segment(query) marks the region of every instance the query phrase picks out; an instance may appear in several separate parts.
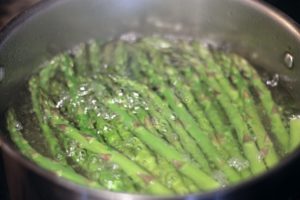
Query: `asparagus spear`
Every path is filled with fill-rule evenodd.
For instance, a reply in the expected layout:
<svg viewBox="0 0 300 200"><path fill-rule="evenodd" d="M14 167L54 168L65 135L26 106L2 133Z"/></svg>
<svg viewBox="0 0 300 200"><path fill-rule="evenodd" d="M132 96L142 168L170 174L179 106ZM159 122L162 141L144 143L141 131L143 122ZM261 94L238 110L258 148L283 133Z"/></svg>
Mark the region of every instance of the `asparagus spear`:
<svg viewBox="0 0 300 200"><path fill-rule="evenodd" d="M148 192L169 194L173 192L182 193L193 191L193 184L204 190L209 190L221 185L207 175L213 175L213 167L225 172L231 183L240 179L239 174L229 167L227 162L230 157L243 157L238 151L240 144L247 158L251 163L251 169L255 174L265 169L265 165L257 160L257 156L263 152L263 143L267 141L269 146L269 152L264 156L267 166L271 166L277 162L276 154L266 133L250 96L249 88L253 86L260 95L260 99L270 119L273 134L282 146L286 145L286 136L278 137L286 131L272 98L255 73L250 69L244 69L244 61L239 58L233 57L233 63L244 73L234 70L230 77L235 87L231 85L224 74L224 69L218 67L229 68L229 58L220 56L223 63L221 64L205 51L200 51L201 60L195 57L195 52L188 51L185 46L180 47L176 46L181 54L169 52L165 49L177 44L154 38L142 40L132 44L116 41L110 42L100 47L93 40L88 44L81 45L70 57L65 54L57 57L51 65L56 67L52 69L46 68L41 71L39 81L42 89L58 104L61 97L61 92L65 92L67 96L67 103L61 107L57 104L57 109L50 100L44 105L37 105L43 95L35 87L36 79L31 82L32 96L38 115L40 125L45 133L53 137L51 129L56 129L57 136L64 144L74 140L81 147L77 150L86 149L89 154L101 156L106 163L115 163L131 178L125 182L142 185L134 189L141 190L144 186ZM119 90L134 92L143 98L147 98L149 102L148 109L131 109L125 108L111 100ZM83 162L77 162L78 166L89 174L96 170L96 165L89 166ZM106 120L98 115L103 110L117 115L116 120ZM168 185L164 173L171 173L178 181L178 188L174 182ZM131 138L136 139L131 149L126 149L122 146ZM105 129L106 126L113 127L108 136L93 129ZM196 163L190 163L185 154L192 155L193 159L201 165L201 170ZM296 135L294 130L298 123L291 122L291 138ZM249 136L251 131L258 132L256 141ZM245 76L258 78L253 83L245 79ZM163 126L154 126L152 119L158 120ZM88 108L91 101L99 104L92 109ZM243 170L240 174L244 177L249 176L248 170ZM233 124L237 138L231 134L233 130L229 123ZM44 113L49 116L49 124L45 123ZM174 76L181 77L178 85L171 84L178 80ZM94 88L90 90L79 92L83 87ZM160 172L154 171L157 166L165 169ZM171 133L177 133L179 140L174 138ZM245 109L246 114L240 113L239 108ZM187 182L191 187L184 187L183 181ZM148 45L153 41L159 41L152 45L153 49ZM152 158L143 163L143 157ZM57 142L49 141L46 136L47 141L57 146ZM275 117L270 115L271 106ZM206 67L191 68L190 65ZM116 183L115 188L123 188ZM70 157L74 162L77 157ZM248 98L241 99L242 94ZM171 64L175 62L177 69ZM67 148L68 143L61 146ZM296 141L291 146L297 146ZM215 166L210 166L211 160ZM281 125L274 124L281 121ZM104 96L101 92L109 94ZM255 145L257 141L259 150ZM54 152L58 149L51 148ZM216 96L217 101L212 99Z"/></svg>
<svg viewBox="0 0 300 200"><path fill-rule="evenodd" d="M151 151L140 141L138 137L134 136L126 127L124 128L118 120L111 120L108 126L110 127L114 127L112 131L119 131L122 137L126 139L125 141L118 146L111 144L113 146L117 148L121 152L140 165L144 167L155 175L164 184L176 191L176 193L183 194L188 192L186 187L183 183L182 177L177 173L174 167L164 160L165 159L158 155L155 157ZM119 98L118 103L119 105L124 107L127 104L120 104L122 100L121 100L119 95L117 94L119 90L118 87L121 87L125 90L122 96L126 98L127 92L131 92L129 90L125 89L124 85L118 86L111 83L107 83L114 93L110 98L112 101L116 101L115 97ZM141 109L132 111L138 119L141 124L146 116L148 115L143 112L141 107ZM133 92L135 96L133 101L137 101L137 92ZM161 171L157 171L157 168L163 168L165 169ZM102 124L106 124L108 123L102 120ZM152 134L156 134L152 128ZM124 149L124 144L128 148ZM134 145L131 149L131 145ZM135 152L129 152L133 150ZM170 178L166 177L170 175ZM105 83L104 79L102 82ZM108 110L104 112L109 112ZM149 129L149 126L146 127ZM130 142L129 144L126 142ZM102 106L105 107L105 105Z"/></svg>
<svg viewBox="0 0 300 200"><path fill-rule="evenodd" d="M119 150L127 155L141 165L145 167L150 171L154 173L155 176L159 177L166 186L167 184L169 188L173 188L177 193L182 194L187 193L186 187L191 188L195 187L191 181L184 177L181 178L173 166L168 163L165 159L160 156L156 155L156 164L153 160L155 157L140 140L131 133L119 125L120 123L112 119L111 127L116 127L121 135L131 142L134 141L139 148L136 155L132 155L132 153L124 152L124 148L120 147ZM127 107L133 109L142 124L146 117L150 117L148 115L142 107L147 106L145 100L142 100L137 92L132 90L125 85L120 84L118 85L110 82L105 85L109 86L110 90L113 94L110 95L115 96L115 100ZM125 68L129 60L128 55L126 52L125 43L119 42L115 45L116 49L113 51L111 58L117 70L115 73L125 71L125 73L129 70ZM105 92L101 86L99 90L99 85L92 84L94 89L97 91L95 96L100 100L98 101L103 101L103 94ZM154 134L158 134L154 127L148 124L147 128ZM189 186L183 186L182 179L189 183ZM157 171L156 168L164 168L165 170L161 171ZM106 82L102 79L97 81ZM111 68L110 73L114 72ZM148 158L147 160L143 159L146 157ZM109 59L107 62L110 63ZM108 112L107 110L104 112ZM125 144L123 143L121 146Z"/></svg>
<svg viewBox="0 0 300 200"><path fill-rule="evenodd" d="M153 116L158 118L162 116L168 119L174 114L172 112L165 103L154 93L146 86L125 78L119 77L118 77L116 81L120 84L131 88L134 90L139 91L139 92L144 98L148 98L149 99L151 103L147 104L149 105L149 113ZM201 152L197 145L192 138L188 135L186 135L185 131L181 126L178 122L171 122L178 134L180 138L180 140L183 145L191 154L195 160L199 162L199 163L202 167L201 169L210 174L212 174L212 172L207 161L205 157L201 156ZM161 107L162 112L156 112L156 108L154 107ZM168 141L169 144L172 144L172 142Z"/></svg>
<svg viewBox="0 0 300 200"><path fill-rule="evenodd" d="M177 70L172 66L167 65L162 57L162 52L155 51L149 47L148 42L157 42L161 41L150 40L145 43L146 44L142 44L142 49L146 54L150 55L150 59L152 60L153 66L157 66L155 68L156 73L164 77L164 82L169 85L173 89L175 94L187 108L188 112L195 118L201 128L210 134L214 132L213 128L206 118L205 114L203 112L197 104L194 99L193 95L192 95L189 87L185 83L180 80L180 76ZM165 40L164 43L168 44ZM219 151L223 151L220 148ZM219 146L216 147L219 148Z"/></svg>
<svg viewBox="0 0 300 200"><path fill-rule="evenodd" d="M185 126L186 129L191 135L199 144L210 160L214 162L218 168L222 169L225 173L230 181L235 182L239 180L239 176L236 171L227 165L227 164L224 160L224 156L219 153L211 143L207 132L201 128L199 126L195 121L193 117L187 112L182 103L174 94L174 92L167 86L165 84L161 76L157 76L153 69L153 67L149 61L142 52L136 52L136 57L142 68L141 68L147 77L146 82L151 88L156 87L158 90L158 94L167 101L169 105L179 118ZM138 78L139 81L143 81L142 74Z"/></svg>
<svg viewBox="0 0 300 200"><path fill-rule="evenodd" d="M115 147L118 146L120 147L122 145L118 144L115 144L116 141L120 142L120 138L119 135L114 135L110 134L107 138L107 136L103 134L104 136L104 137L108 143L109 144L115 146ZM153 165L154 162L151 162L151 155L147 154L149 155L143 155L149 158L147 161L148 162L142 162L144 161L140 158L139 160L136 161L140 161L140 165L141 164L144 166L148 166ZM179 193L183 194L189 192L185 190L185 191L180 188L176 188L178 192ZM121 150L123 150L123 153L128 153L125 155L129 155L130 151L123 146ZM103 120L98 120L100 119L98 116L98 119L93 121L96 121L98 127L96 128L99 128L100 123L103 123ZM83 100L83 104L84 103L86 99L78 97L74 99L76 99L80 101ZM86 82L90 80L87 79L86 81L83 76L82 78L81 76L81 80ZM76 84L70 83L68 84L71 86L75 85ZM138 152L141 154L143 154L143 152L141 151ZM155 164L155 167L152 167L152 169L155 168L157 168ZM104 125L104 126L108 127L108 124ZM87 128L86 130L85 128L84 130L88 132ZM72 89L74 89L73 87ZM99 106L101 106L100 104ZM105 114L107 114L106 112ZM123 142L122 144L124 144ZM76 115L76 112L75 113ZM119 149L120 151L120 148Z"/></svg>
<svg viewBox="0 0 300 200"><path fill-rule="evenodd" d="M123 145L124 145L119 136L116 132L119 131L124 137L124 131L128 132L119 125L115 123L109 125L104 119L98 118L96 123L98 129L102 130L104 128L109 129L116 128L108 133L103 134L108 144L115 147L124 154L128 156L136 162L152 172L155 172L158 167L155 161L153 156L142 143L138 144L140 148L137 155L133 155L130 149L125 149ZM172 188L178 193L183 194L188 192L185 187L181 182L182 182L181 178L177 174L172 167L173 166L168 166L168 164L160 159L161 161L159 164L166 167L164 171L167 173L173 173L172 178L174 179L172 182L168 181ZM112 54L116 55L115 64L119 72L127 60L125 51L123 51L122 44L116 44L116 50ZM76 74L81 78L81 80L86 82L91 81L84 77L80 74ZM91 83L93 88L99 88L97 84ZM95 93L97 94L106 92L101 89ZM146 160L142 159L143 156L149 158ZM107 115L108 111L104 111L104 114ZM104 107L101 103L99 106ZM73 57L76 59L83 59L79 58ZM131 142L135 138L131 138ZM139 139L134 141L139 142ZM91 53L90 56L94 56ZM109 134L109 137L105 136ZM154 173L156 175L160 174ZM103 94L100 95L103 96Z"/></svg>
<svg viewBox="0 0 300 200"><path fill-rule="evenodd" d="M97 183L89 180L82 176L78 174L71 168L61 163L45 157L41 155L29 145L27 141L23 138L22 133L18 130L17 126L18 122L17 121L13 110L10 110L7 115L7 125L10 131L10 134L12 139L22 153L32 160L37 164L45 169L55 173L58 176L65 178L81 185L86 185L95 188L103 188Z"/></svg>
<svg viewBox="0 0 300 200"><path fill-rule="evenodd" d="M205 190L209 190L216 187L220 184L214 180L197 168L194 164L186 162L186 163L181 161L184 160L184 156L176 151L175 149L160 138L155 136L148 131L142 126L139 126L135 127L136 121L128 112L119 106L113 103L109 103L108 106L111 110L117 113L120 117L122 121L128 128L132 129L134 134L145 143L154 151L159 154L166 158L168 161L173 163L177 167L179 171L187 176L197 183L199 187Z"/></svg>
<svg viewBox="0 0 300 200"><path fill-rule="evenodd" d="M180 143L186 151L190 153L195 160L200 164L202 170L211 175L212 171L209 165L210 165L208 161L205 157L203 153L194 140L187 132L183 126L181 121L177 120L174 112L169 108L167 103L157 95L151 91L148 87L137 83L133 81L127 80L117 79L123 84L127 85L132 88L143 93L145 97L150 99L152 103L148 105L153 105L154 107L149 109L149 114L159 120L159 123L167 124L163 120L166 119L170 125L175 134L178 134ZM131 68L136 77L140 76L138 69L138 63L132 62ZM164 135L167 139L169 143L173 144L174 139L168 139L169 137L168 135ZM174 145L177 150L184 153L179 145ZM164 128L168 128L165 125Z"/></svg>
<svg viewBox="0 0 300 200"><path fill-rule="evenodd" d="M109 136L107 138L104 134L104 138L108 141L108 144L113 146L115 147L122 152L141 165L146 167L149 171L156 172L155 168L160 168L155 164L155 160L151 159L153 156L146 151L141 149L138 151L138 155L134 156L130 151L131 150L127 151L121 146L125 143L120 142L120 137L116 134L116 130L112 130L114 131L108 131ZM175 170L167 170L172 168L171 167L170 165L165 171L167 173L173 173L172 178L174 179L172 182L174 190L178 193L183 194L188 192L185 188L185 186L180 183L180 177L176 174ZM98 116L97 124L97 128L102 130L103 127L107 129L110 129L107 127L120 127L116 124L109 124L103 120L101 120ZM81 81L85 82L89 82L88 78L82 77L80 77L82 75L78 74L77 73L77 77L78 75ZM142 156L148 157L149 158L145 162L142 158ZM117 65L121 65L124 61L120 61L119 62L117 58L116 60L119 64ZM165 165L165 168L167 166L165 162L161 162ZM73 84L69 83L69 85L76 85L76 83ZM121 127L120 132L124 131ZM108 113L106 110L104 114ZM143 144L139 144L140 147ZM104 91L100 91L101 93ZM154 166L150 166L153 165L154 163Z"/></svg>
<svg viewBox="0 0 300 200"><path fill-rule="evenodd" d="M76 90L76 86L79 85L79 81L83 81L78 79L81 78L72 73L72 62L67 58L60 57L59 64L63 65L62 70L64 75L67 76L75 76L67 81L69 82L65 84L69 86L68 88L64 87L62 88L65 90L71 90L73 94L77 94ZM101 182L107 186L105 187L112 189L117 190L121 191L120 187L124 187L118 182L116 184L116 181L111 179L117 175L116 170L114 170L114 174L115 175L110 177L110 179L107 184L105 182L105 178L102 174L101 177ZM129 181L123 176L124 179L122 183L127 182L127 189L125 190L132 190L132 187L130 187L130 181ZM78 108L75 112L76 116L80 116L78 117L84 116L84 113L79 113L82 111ZM80 100L81 95L77 96L71 98L78 100L79 102ZM113 173L108 170L105 171L106 175L106 176L112 173ZM85 168L84 169L89 171L85 165L81 165L81 168ZM59 84L54 84L54 88L57 86L61 86L62 84L57 83ZM51 103L45 99L44 99L47 105ZM58 135L63 142L63 136L62 136L58 134ZM48 116L52 116L51 115L48 111ZM59 90L53 90L59 93ZM83 130L87 130L87 129L83 127ZM99 165L98 167L94 165L92 166L99 168ZM77 61L78 63L83 62L81 61ZM52 87L53 83L49 85ZM44 107L46 106L44 103ZM56 83L58 82L53 82ZM76 159L78 158L73 158ZM118 184L120 185L115 185Z"/></svg>
<svg viewBox="0 0 300 200"><path fill-rule="evenodd" d="M289 135L285 127L281 118L279 110L274 101L270 92L267 88L265 84L261 81L261 79L257 73L250 65L247 61L235 55L232 56L232 57L238 68L248 79L248 85L253 87L258 94L260 100L271 123L271 127L272 133L281 147L284 152L288 150L289 146Z"/></svg>
<svg viewBox="0 0 300 200"><path fill-rule="evenodd" d="M255 143L251 137L250 132L247 127L236 105L231 103L231 101L227 95L222 92L223 90L218 82L214 80L215 76L215 72L210 68L214 68L215 64L211 58L206 59L200 50L199 55L203 60L202 62L198 60L193 57L187 52L184 56L193 63L195 67L193 68L198 75L204 79L210 87L213 92L227 114L229 119L234 126L240 143L246 156L251 164L250 166L254 174L260 173L266 169L264 163L258 158L259 154Z"/></svg>
<svg viewBox="0 0 300 200"><path fill-rule="evenodd" d="M245 110L245 113L240 113L243 118L249 122L250 126L255 133L258 145L260 150L259 159L264 159L269 167L274 165L278 160L276 153L274 149L271 145L273 145L267 134L257 114L253 105L252 99L248 96L244 96L240 98L238 92L231 85L228 80L223 74L221 66L222 66L224 70L224 65L226 65L226 60L219 65L212 60L212 63L216 63L209 66L215 66L210 72L214 73L215 77L231 100L231 101L235 103L239 109ZM246 87L243 83L243 79L239 79L240 82L236 85L242 93L243 95L250 94ZM211 53L207 49L198 46L198 50L202 56L206 58L209 57L213 57ZM243 106L244 101L247 105ZM266 140L268 143L267 145L265 142Z"/></svg>
<svg viewBox="0 0 300 200"><path fill-rule="evenodd" d="M190 112L197 120L201 127L205 127L206 132L210 132L211 133L217 131L224 132L225 129L222 126L222 129L213 130L213 128L210 124L206 119L206 116L200 107L195 101L190 89L187 85L187 80L180 79L179 70L174 67L181 68L183 66L171 66L163 59L161 55L164 55L167 59L171 59L163 53L166 52L158 51L154 51L149 49L150 44L152 44L155 42L159 42L163 40L155 38L154 40L146 41L147 42L142 48L144 49L145 53L152 54L151 61L152 59L155 67L161 71L156 72L168 78L167 82L172 83L176 83L169 86L174 88L174 90L179 91L183 94L180 95L182 101L186 105ZM238 154L239 160L242 160L238 149L232 151L232 145L226 145L229 146L224 148L215 138L219 136L214 136L213 142L220 153L221 151L224 156L228 153L226 152L230 152L232 157L234 155L236 159ZM200 87L196 83L199 79L196 77L195 79L191 79L191 83L194 87L190 88ZM244 171L240 168L244 177L248 177L250 175L248 171ZM216 123L215 122L216 115L214 115L212 119L212 124ZM188 73L189 69L185 69L185 72ZM224 149L227 150L229 149L230 151L225 152ZM174 49L170 49L170 51L174 51ZM218 123L223 125L223 122ZM227 160L230 160L227 155ZM179 63L180 61L174 61ZM204 92L201 89L200 92ZM175 52L169 53L171 54Z"/></svg>
<svg viewBox="0 0 300 200"><path fill-rule="evenodd" d="M300 142L299 132L300 124L300 119L297 117L290 119L290 146L289 150L290 152L294 150L299 146Z"/></svg>
<svg viewBox="0 0 300 200"><path fill-rule="evenodd" d="M92 152L86 152L86 150L81 148L79 144L75 143L77 142L66 137L64 133L53 124L52 125L51 120L48 120L50 124L49 127L52 127L53 131L63 147L65 151L66 156L71 159L73 163L76 163L76 167L83 173L87 176L92 180L97 181L106 188L110 190L117 191L123 191L125 190L129 192L135 192L134 184L131 181L122 171L118 169L114 169L114 165L107 165L103 160L100 164L99 159L92 161L88 159L91 153ZM51 113L49 112L51 103L49 97L42 96L41 99L40 105L42 105L44 111L46 116L51 116Z"/></svg>
<svg viewBox="0 0 300 200"><path fill-rule="evenodd" d="M56 110L53 109L49 111L52 117L50 118L52 124L57 127L68 137L73 139L79 143L82 147L92 152L99 154L102 158L108 162L116 163L118 165L137 183L145 188L149 193L154 194L162 194L166 195L168 194L172 194L172 191L167 188L157 181L155 177L147 171L140 167L123 155L109 147L99 142L93 137L84 135L61 116L58 114Z"/></svg>
<svg viewBox="0 0 300 200"><path fill-rule="evenodd" d="M244 104L239 107L245 110L245 115L247 115L248 121L255 135L258 146L259 146L262 157L265 161L268 167L272 167L274 165L278 162L278 156L276 152L272 141L264 127L258 113L252 96L248 88L245 80L240 74L236 66L230 67L231 62L229 60L229 56L219 55L221 60L220 61L223 65L223 70L231 71L231 76L230 76L235 84L239 91L240 97Z"/></svg>
<svg viewBox="0 0 300 200"><path fill-rule="evenodd" d="M224 117L221 116L223 111L220 112L221 108L216 103L213 97L209 98L209 91L207 90L208 86L204 86L205 83L201 83L201 76L200 78L193 72L192 67L188 62L184 62L180 55L177 55L173 52L177 52L177 49L171 49L169 54L168 63L177 65L178 71L181 71L181 76L183 76L185 82L192 88L193 96L200 102L199 106L204 107L206 114L211 123L214 127L217 133L216 136L218 145L227 150L227 152L235 159L237 159L245 164L236 166L239 171L241 171L242 176L246 178L250 176L250 173L246 170L247 164L241 153L239 149L239 145L235 138L231 135L231 127L227 127Z"/></svg>
<svg viewBox="0 0 300 200"><path fill-rule="evenodd" d="M51 136L54 137L54 132L55 134L61 142L60 143L66 150L64 154L74 162L76 163L76 168L80 167L79 170L89 177L92 180L96 180L97 177L100 178L102 184L105 188L116 191L124 191L125 188L127 191L135 191L132 186L130 187L129 181L125 181L127 177L123 177L124 180L122 181L112 179L120 179L118 174L116 170L107 169L106 171L101 170L101 179L99 176L100 166L106 166L99 163L91 163L82 156L82 152L86 152L84 150L78 147L76 149L68 144L69 139L60 134L58 130L54 128L50 128L45 117L44 116L50 116L49 113L44 113L40 124L41 127L48 127L43 131L48 131ZM45 112L47 112L47 109L42 109L49 106L49 98L43 98L39 90L49 90L51 91L53 83L58 83L55 81L51 80L51 78L56 75L49 69L55 69L58 67L45 67L40 73L38 78L36 77L32 78L30 82L31 93L35 95L33 101L36 106ZM55 93L59 93L63 89L55 86L59 85L54 84ZM59 62L52 62L53 65L57 66ZM128 182L127 183L126 187L124 187L124 181ZM39 84L41 88L38 87ZM62 152L62 150L59 151ZM78 154L75 153L78 152Z"/></svg>
<svg viewBox="0 0 300 200"><path fill-rule="evenodd" d="M43 112L40 107L39 100L39 91L37 87L37 79L34 77L32 77L29 83L30 90L31 94L32 105L35 115L36 115L39 122L39 126L40 126L42 131L41 131L44 136L46 142L49 146L49 149L50 153L54 159L62 162L66 162L63 155L62 157L61 155L61 151L57 140L53 134L50 128L44 121Z"/></svg>

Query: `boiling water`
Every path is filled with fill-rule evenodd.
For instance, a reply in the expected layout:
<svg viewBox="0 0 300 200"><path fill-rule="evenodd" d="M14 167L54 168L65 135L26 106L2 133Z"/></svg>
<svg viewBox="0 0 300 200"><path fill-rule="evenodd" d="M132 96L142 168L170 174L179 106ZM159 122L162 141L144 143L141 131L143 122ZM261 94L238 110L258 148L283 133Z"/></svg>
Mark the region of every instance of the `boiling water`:
<svg viewBox="0 0 300 200"><path fill-rule="evenodd" d="M59 93L57 97L53 97L55 109L65 112L70 104L75 114L80 109L82 120L86 116L92 116L103 119L107 124L95 127L96 121L70 121L75 128L81 129L82 124L86 127L82 130L88 132L92 129L96 134L95 138L101 142L109 144L110 148L114 148L120 151L125 144L127 149L124 154L134 162L139 164L144 163L150 170L153 162L160 163L162 167L171 165L159 155L156 161L152 160L153 149L139 139L138 135L127 136L132 130L131 125L125 125L122 134L118 128L120 114L104 108L104 103L98 100L102 98L109 103L118 106L133 115L138 117L153 113L157 113L150 118L146 117L143 123L150 131L159 133L159 137L173 146L179 152L186 147L182 143L182 139L178 132L189 132L189 126L179 114L186 110L193 114L191 119L196 121L197 109L196 105L203 103L202 108L207 108L208 113L211 105L222 111L218 117L223 120L224 132L222 136L211 137L211 141L220 152L231 150L221 143L232 136L236 140L240 140L229 116L226 116L226 108L219 105L220 92L210 89L209 81L205 83L207 92L215 94L217 98L209 98L205 97L196 98L196 104L194 97L186 91L191 89L184 85L183 77L164 77L160 74L163 80L168 80L167 85L174 92L174 96L182 102L175 102L174 106L168 105L153 106L150 99L145 96L145 91L137 91L128 86L109 91L113 96L108 98L103 89L88 81L80 83L77 89L77 96L74 101L67 92ZM32 108L30 92L26 87L17 99L23 99L23 101L16 101L13 105L17 114L17 129L22 132L23 136L35 150L44 156L59 161L67 157L68 164L78 173L86 177L101 182L107 190L146 193L150 193L140 186L133 184L132 188L126 188L122 180L132 181L130 176L125 175L120 166L115 163L105 162L111 158L107 155L99 155L95 153L91 153L78 142L73 139L67 139L63 141L59 141L64 150L53 157L44 138L37 118ZM299 118L299 110L295 108L294 100L281 83L280 75L267 73L258 67L257 69L264 83L271 92L286 129L289 133L289 121L293 118ZM183 194L207 190L193 185L194 181L186 177L182 181L187 186L186 190L176 190L176 182L181 171L181 163L191 163L196 166L198 161L190 153L182 153L183 160L174 160L172 169L167 172L161 172L162 180L175 193ZM281 146L272 134L271 123L268 114L260 103L260 95L252 84L249 89L256 104L259 116L275 148L276 155L281 159L290 152ZM200 147L199 153L203 154L205 159L209 160L209 167L213 172L206 172L222 186L233 184L219 165L215 163L211 157ZM224 165L228 166L238 173L245 174L252 170L251 163L246 157L245 153L240 153L244 156L233 156L226 159ZM168 55L173 53L168 51L173 42L177 44L177 40L173 38L171 42L167 40L153 44L152 48L164 51ZM125 59L121 53L112 63L101 63L100 71L105 72L115 66L119 67L118 61ZM121 37L121 41L133 45L140 39L136 35L128 34ZM269 148L262 148L256 156L259 161L270 168L264 159L269 153ZM125 69L120 75L134 80L134 71ZM250 140L257 144L257 139L255 135L248 134L242 139L246 142ZM181 65L181 60L177 60L178 53L168 61L175 66ZM284 58L289 68L293 67L293 59L290 54ZM150 80L138 80L142 84L147 85L151 81L159 83L160 79L155 80L155 76ZM143 175L143 180L147 185L152 182L154 177ZM113 82L119 79L115 74L109 72L108 76ZM154 93L158 93L160 85L154 85L149 88ZM77 47L72 51L71 57L79 54L81 48ZM98 75L93 73L86 73L85 76L89 76L98 81ZM229 83L237 90L237 86L228 74ZM85 163L93 171L87 172L82 167ZM208 118L209 127L218 122ZM161 97L162 101L171 101L167 96ZM149 153L140 154L144 149L150 149ZM140 71L146 78L148 72ZM91 52L84 57L92 58ZM122 137L123 141L119 143L118 137ZM107 54L113 50L108 48L106 54ZM132 63L133 57L126 62ZM183 70L177 74L189 72ZM61 74L58 74L57 79L61 79ZM96 93L101 98L94 98ZM236 149L243 149L241 144ZM164 114L170 108L170 113ZM150 59L149 54L144 57ZM46 112L44 118L48 120ZM143 158L141 163L141 156L148 156ZM194 112L189 106L194 107ZM92 65L88 61L87 66ZM69 84L65 80L63 84ZM233 92L233 96L239 92ZM119 132L119 136L113 135ZM106 44L100 48L105 48ZM168 87L163 90L168 91ZM199 143L194 145L199 147ZM246 80L248 77L243 75ZM245 180L241 177L240 181ZM254 177L256 173L252 172ZM87 138L91 137L86 134Z"/></svg>

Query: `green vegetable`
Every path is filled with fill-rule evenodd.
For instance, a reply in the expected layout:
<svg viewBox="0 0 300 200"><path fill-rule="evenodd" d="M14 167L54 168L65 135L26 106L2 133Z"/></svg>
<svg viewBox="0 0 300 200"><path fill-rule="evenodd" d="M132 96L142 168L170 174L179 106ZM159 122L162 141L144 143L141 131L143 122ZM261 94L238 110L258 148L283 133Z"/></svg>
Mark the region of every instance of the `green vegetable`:
<svg viewBox="0 0 300 200"><path fill-rule="evenodd" d="M292 151L299 146L300 142L299 132L300 128L300 119L298 118L293 118L291 119L290 120L290 149L288 150Z"/></svg>
<svg viewBox="0 0 300 200"><path fill-rule="evenodd" d="M78 174L71 168L54 160L47 158L40 154L29 145L28 141L25 140L22 135L18 127L20 123L16 120L15 113L11 110L10 110L7 115L7 125L10 131L11 138L23 154L30 158L40 166L54 173L58 176L72 181L81 185L84 185L89 186L95 188L103 188L97 183L89 180L82 176Z"/></svg>
<svg viewBox="0 0 300 200"><path fill-rule="evenodd" d="M198 42L181 39L167 39L160 36L138 38L135 42L128 42L120 39L102 43L93 40L80 44L70 51L58 55L44 65L39 72L31 77L28 83L28 96L24 96L32 105L22 106L33 110L19 110L17 104L10 108L7 115L7 127L12 139L23 154L41 167L76 183L105 190L134 193L143 193L157 195L188 194L194 192L204 192L235 183L265 171L278 163L282 152L290 152L300 144L297 131L300 127L299 118L292 118L289 122L289 135L281 108L273 99L270 91L250 64L238 55L209 49ZM46 152L39 152L40 147L27 136L31 132L42 138ZM18 121L24 112L36 120ZM23 129L17 127L22 124ZM37 129L42 133L35 133Z"/></svg>

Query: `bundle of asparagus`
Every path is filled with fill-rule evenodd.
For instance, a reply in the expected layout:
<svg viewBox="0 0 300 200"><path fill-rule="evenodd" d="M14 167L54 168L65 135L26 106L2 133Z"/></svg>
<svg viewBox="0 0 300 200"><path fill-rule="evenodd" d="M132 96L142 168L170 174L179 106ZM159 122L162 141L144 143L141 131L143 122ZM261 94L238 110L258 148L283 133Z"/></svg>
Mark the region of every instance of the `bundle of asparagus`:
<svg viewBox="0 0 300 200"><path fill-rule="evenodd" d="M276 164L282 155L298 146L300 138L295 133L300 124L299 119L291 119L289 127L285 125L287 120L283 119L280 107L273 100L270 92L252 66L242 58L234 54L210 50L196 41L189 41L180 39L170 40L157 36L140 38L135 41L114 40L103 44L93 41L78 46L71 51L57 56L47 63L38 74L31 77L29 84L31 103L34 120L48 152L39 152L31 141L27 140L22 131L16 110L10 109L7 116L7 126L12 139L22 153L42 167L60 176L80 184L107 190L158 195L186 194L196 192L203 192L233 184L263 172Z"/></svg>

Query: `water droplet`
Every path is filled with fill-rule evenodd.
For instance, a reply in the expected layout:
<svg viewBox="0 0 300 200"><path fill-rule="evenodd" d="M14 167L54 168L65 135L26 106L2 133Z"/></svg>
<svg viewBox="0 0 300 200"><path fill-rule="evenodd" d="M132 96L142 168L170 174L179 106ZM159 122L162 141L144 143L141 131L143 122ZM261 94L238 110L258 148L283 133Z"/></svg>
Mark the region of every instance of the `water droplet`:
<svg viewBox="0 0 300 200"><path fill-rule="evenodd" d="M2 82L5 76L5 71L4 67L0 67L0 82Z"/></svg>
<svg viewBox="0 0 300 200"><path fill-rule="evenodd" d="M292 69L294 64L294 58L292 54L288 53L286 53L284 58L284 62L286 66L290 69Z"/></svg>
<svg viewBox="0 0 300 200"><path fill-rule="evenodd" d="M278 74L275 74L272 78L271 80L267 80L266 83L268 86L272 87L276 87L278 85L279 81L280 78Z"/></svg>

